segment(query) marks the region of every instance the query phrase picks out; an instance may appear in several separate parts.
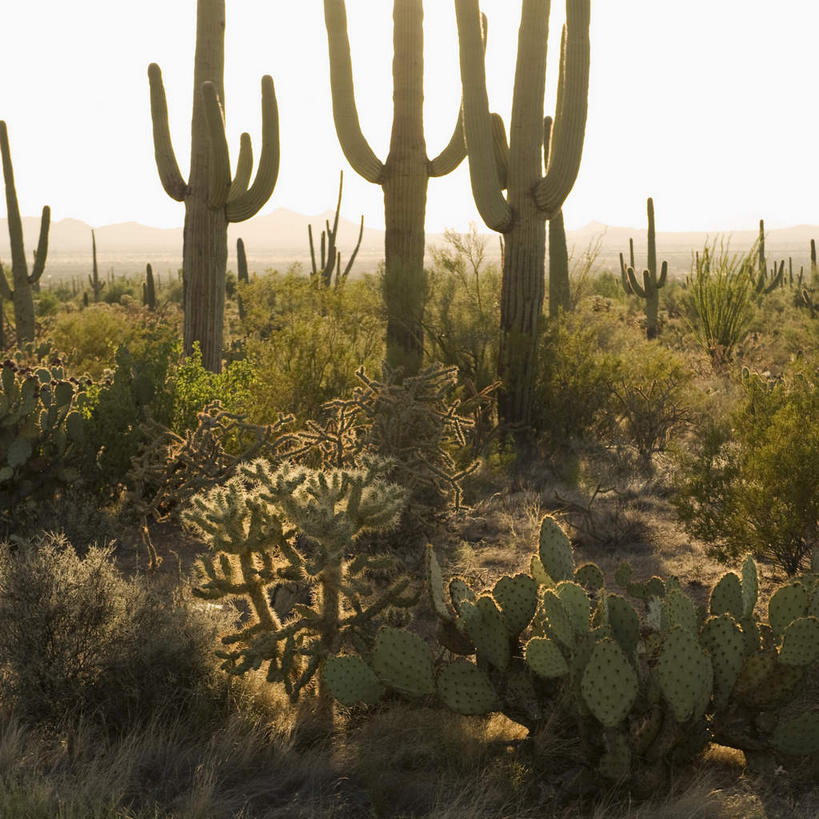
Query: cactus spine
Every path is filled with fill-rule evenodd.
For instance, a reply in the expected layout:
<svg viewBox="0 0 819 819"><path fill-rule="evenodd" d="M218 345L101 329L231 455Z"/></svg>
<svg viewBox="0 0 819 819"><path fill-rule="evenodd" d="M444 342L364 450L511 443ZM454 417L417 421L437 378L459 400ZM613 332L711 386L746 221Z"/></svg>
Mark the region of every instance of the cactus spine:
<svg viewBox="0 0 819 819"><path fill-rule="evenodd" d="M336 241L338 232L343 183L343 170L340 176L337 204L332 229L328 219L325 223L325 230L321 232L320 247L320 264L317 264L313 237L312 226L308 224L308 236L311 259L312 281L326 287L330 287L335 271L335 286L343 284L347 279L360 247L363 236L364 218L362 213L358 238L356 245L347 263L342 271L341 254L337 249Z"/></svg>
<svg viewBox="0 0 819 819"><path fill-rule="evenodd" d="M254 181L251 185L252 151L249 134L242 134L235 175L231 176L224 122L224 50L225 0L198 0L191 142L191 166L187 183L181 175L171 142L166 98L159 66L152 62L148 69L156 162L163 187L172 198L185 204L183 259L184 299L184 351L190 354L196 341L200 343L203 365L214 373L221 370L228 223L243 221L255 215L270 197L275 186L279 165L278 115L273 80L268 74L262 78L262 151Z"/></svg>
<svg viewBox="0 0 819 819"><path fill-rule="evenodd" d="M449 144L432 160L427 156L423 124L423 0L394 0L393 11L394 30L393 91L394 115L389 153L384 163L376 157L361 130L356 107L344 0L323 0L329 51L333 112L336 130L344 154L354 169L365 179L383 187L385 207L385 255L384 296L387 314L387 363L393 368L402 368L404 375L416 375L421 367L423 352L423 332L422 327L425 285L423 265L425 238L424 225L428 178L446 175L455 169L465 156L462 122L460 114Z"/></svg>
<svg viewBox="0 0 819 819"><path fill-rule="evenodd" d="M663 261L658 278L657 271L656 238L653 200L650 196L647 200L648 230L648 267L643 272L643 286L639 284L635 274L633 240L629 240L630 264L626 267L622 253L620 254L621 280L626 293L632 293L645 300L646 328L646 335L649 340L657 336L657 323L659 304L659 289L664 286L667 276L667 262Z"/></svg>
<svg viewBox="0 0 819 819"><path fill-rule="evenodd" d="M478 209L487 227L504 234L499 371L504 386L499 399L500 414L505 422L525 423L530 415L537 331L544 301L545 221L556 218L578 174L586 123L589 68L589 0L567 0L567 24L563 32L557 106L545 175L543 170L544 120L543 116L550 0L523 0L509 142L508 147L500 118L489 113L484 60L482 51L478 0L456 0L464 106L464 122L473 194Z"/></svg>
<svg viewBox="0 0 819 819"><path fill-rule="evenodd" d="M50 220L50 210L49 206L43 206L37 251L34 255L34 263L30 275L25 256L22 225L17 198L6 123L0 120L0 153L2 158L12 262L11 276L12 284L10 285L2 268L0 268L0 299L6 299L13 303L17 341L20 346L35 339L35 317L33 295L44 269L47 255Z"/></svg>

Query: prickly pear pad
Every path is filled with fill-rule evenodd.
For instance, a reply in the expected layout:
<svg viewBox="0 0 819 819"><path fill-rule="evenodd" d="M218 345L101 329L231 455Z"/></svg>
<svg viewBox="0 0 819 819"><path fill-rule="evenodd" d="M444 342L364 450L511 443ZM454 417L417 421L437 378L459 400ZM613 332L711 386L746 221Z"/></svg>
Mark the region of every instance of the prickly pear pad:
<svg viewBox="0 0 819 819"><path fill-rule="evenodd" d="M742 587L739 577L732 571L722 576L712 590L709 602L709 611L713 615L729 614L739 621L743 616L744 604Z"/></svg>
<svg viewBox="0 0 819 819"><path fill-rule="evenodd" d="M570 616L560 598L555 592L548 590L544 593L541 605L541 610L545 620L546 630L566 647L570 649L574 647L575 641L575 633Z"/></svg>
<svg viewBox="0 0 819 819"><path fill-rule="evenodd" d="M461 602L466 601L474 602L476 598L475 594L461 577L455 577L450 580L449 586L450 600L455 611L460 614Z"/></svg>
<svg viewBox="0 0 819 819"><path fill-rule="evenodd" d="M595 645L581 678L581 693L586 704L594 716L606 727L611 728L623 721L629 712L636 699L639 689L636 672L615 641L609 638L603 638Z"/></svg>
<svg viewBox="0 0 819 819"><path fill-rule="evenodd" d="M530 563L530 574L535 581L540 586L544 586L549 589L555 585L553 580L546 571L538 555L533 553Z"/></svg>
<svg viewBox="0 0 819 819"><path fill-rule="evenodd" d="M663 694L671 706L677 721L683 722L692 717L700 716L706 709L713 687L713 669L710 659L700 646L696 635L676 625L666 636L657 666L657 676Z"/></svg>
<svg viewBox="0 0 819 819"><path fill-rule="evenodd" d="M569 540L565 533L554 518L548 515L543 518L540 531L538 556L545 570L554 581L571 580L574 574L574 561Z"/></svg>
<svg viewBox="0 0 819 819"><path fill-rule="evenodd" d="M534 615L537 607L537 584L531 577L525 574L518 574L513 577L507 576L500 578L493 588L492 594L501 611L504 622L510 635L516 637L526 628Z"/></svg>
<svg viewBox="0 0 819 819"><path fill-rule="evenodd" d="M809 593L803 584L797 581L785 586L780 587L771 597L769 603L769 622L776 635L782 635L790 623L806 614L809 602Z"/></svg>
<svg viewBox="0 0 819 819"><path fill-rule="evenodd" d="M745 659L745 637L730 615L723 615L709 619L704 625L700 636L701 642L710 653L714 674L715 703L719 709L727 704L732 690L743 667Z"/></svg>
<svg viewBox="0 0 819 819"><path fill-rule="evenodd" d="M745 559L742 566L742 588L743 618L749 618L752 616L758 597L758 576L756 564L752 556L748 555Z"/></svg>
<svg viewBox="0 0 819 819"><path fill-rule="evenodd" d="M525 646L525 659L529 667L538 675L545 678L556 678L566 675L569 671L569 667L561 651L556 643L548 638L534 637Z"/></svg>
<svg viewBox="0 0 819 819"><path fill-rule="evenodd" d="M698 619L696 609L693 602L685 593L678 589L672 589L663 600L663 620L668 628L678 625L694 633L698 631Z"/></svg>
<svg viewBox="0 0 819 819"><path fill-rule="evenodd" d="M627 656L631 656L639 643L640 635L639 617L634 609L623 596L613 593L607 596L607 607L609 623L614 637Z"/></svg>
<svg viewBox="0 0 819 819"><path fill-rule="evenodd" d="M467 633L477 649L479 654L500 670L504 670L508 666L510 658L509 635L502 616L492 598L487 595L483 595L473 604L465 600L461 608L461 614L465 622Z"/></svg>
<svg viewBox="0 0 819 819"><path fill-rule="evenodd" d="M451 621L454 619L445 602L443 588L443 579L440 566L435 556L434 551L432 546L428 544L426 548L425 558L427 587L429 592L432 605L436 615L445 620Z"/></svg>
<svg viewBox="0 0 819 819"><path fill-rule="evenodd" d="M787 755L794 756L806 756L819 753L819 713L813 712L803 714L779 724L772 735L772 743L776 749Z"/></svg>
<svg viewBox="0 0 819 819"><path fill-rule="evenodd" d="M778 660L784 664L794 666L805 666L809 665L819 658L819 620L814 617L803 617L793 621L785 630Z"/></svg>
<svg viewBox="0 0 819 819"><path fill-rule="evenodd" d="M488 675L470 662L463 660L458 660L443 667L438 675L437 684L438 693L445 705L455 712L467 715L476 715L485 714L498 709L500 705L496 694Z"/></svg>
<svg viewBox="0 0 819 819"><path fill-rule="evenodd" d="M371 704L376 704L384 693L384 687L372 669L358 656L342 656L330 657L326 662L323 669L323 677L334 697L345 706L352 706L360 703Z"/></svg>
<svg viewBox="0 0 819 819"><path fill-rule="evenodd" d="M390 627L383 627L376 637L372 657L372 664L376 674L383 683L399 692L412 696L421 696L433 693L435 688L432 666L432 654L426 643L417 635L402 629Z"/></svg>
<svg viewBox="0 0 819 819"><path fill-rule="evenodd" d="M574 580L588 592L596 592L602 590L605 584L605 580L602 572L598 566L594 563L586 563L578 568L574 574Z"/></svg>

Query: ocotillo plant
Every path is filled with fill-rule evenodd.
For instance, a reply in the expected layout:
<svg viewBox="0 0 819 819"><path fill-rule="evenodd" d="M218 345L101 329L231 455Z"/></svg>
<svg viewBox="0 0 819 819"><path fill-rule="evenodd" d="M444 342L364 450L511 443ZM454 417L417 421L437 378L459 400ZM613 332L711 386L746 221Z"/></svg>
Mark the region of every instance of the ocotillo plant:
<svg viewBox="0 0 819 819"><path fill-rule="evenodd" d="M508 149L501 120L489 112L478 0L455 0L459 38L465 132L473 194L478 210L488 227L505 235L501 302L499 374L504 384L498 404L503 421L518 425L528 422L532 399L537 333L544 300L545 222L557 216L578 174L586 123L589 68L589 32L590 0L566 0L567 24L563 32L556 112L545 175L543 166L544 126L544 101L550 0L523 0Z"/></svg>
<svg viewBox="0 0 819 819"><path fill-rule="evenodd" d="M95 233L92 229L92 272L88 277L89 283L92 289L94 303L99 302L101 293L106 283L99 278L96 248Z"/></svg>
<svg viewBox="0 0 819 819"><path fill-rule="evenodd" d="M657 273L656 240L653 199L649 197L647 201L648 227L648 268L643 270L643 286L640 285L635 274L633 242L629 239L630 253L630 265L626 267L622 252L619 257L621 270L621 280L626 293L632 293L645 301L646 327L646 335L649 340L657 336L657 324L659 301L659 289L664 286L667 276L667 262L663 260L659 277Z"/></svg>
<svg viewBox="0 0 819 819"><path fill-rule="evenodd" d="M143 305L147 307L150 310L156 310L156 291L152 268L149 262L146 266L146 279L143 285Z"/></svg>
<svg viewBox="0 0 819 819"><path fill-rule="evenodd" d="M12 284L9 284L4 271L0 267L0 297L7 299L13 303L17 341L18 345L34 340L35 326L35 317L33 297L33 290L43 273L47 255L50 220L50 210L49 206L43 206L37 251L34 255L34 263L30 275L25 256L22 225L17 198L6 123L0 120L0 148L5 186L8 225L12 260Z"/></svg>
<svg viewBox="0 0 819 819"><path fill-rule="evenodd" d="M277 179L279 164L278 115L273 80L268 74L262 78L262 151L255 179L249 187L252 168L252 151L249 134L242 134L235 176L231 175L224 121L224 50L225 0L198 0L192 124L190 173L186 183L181 175L171 142L166 98L159 66L152 62L148 69L156 162L163 187L172 198L185 204L183 259L184 293L184 351L190 354L196 341L200 344L203 366L216 373L221 370L228 223L243 221L257 213L272 194Z"/></svg>
<svg viewBox="0 0 819 819"><path fill-rule="evenodd" d="M358 240L350 257L342 272L341 259L341 254L336 245L343 184L343 170L340 175L337 205L332 228L328 219L325 223L326 229L321 232L319 265L317 263L313 237L312 226L308 224L308 236L311 259L312 281L325 287L329 287L332 283L334 271L336 286L346 281L359 250L363 236L364 218L362 213Z"/></svg>
<svg viewBox="0 0 819 819"><path fill-rule="evenodd" d="M356 106L344 0L323 0L328 39L334 120L341 147L352 167L365 179L381 186L384 192L386 233L385 242L384 298L387 312L387 364L394 370L401 369L405 375L415 375L420 370L423 352L422 322L425 293L424 257L426 196L429 178L446 175L455 169L465 156L461 114L449 143L436 158L428 159L423 124L423 0L393 0L394 33L393 90L394 115L389 153L385 162L377 158L361 130Z"/></svg>

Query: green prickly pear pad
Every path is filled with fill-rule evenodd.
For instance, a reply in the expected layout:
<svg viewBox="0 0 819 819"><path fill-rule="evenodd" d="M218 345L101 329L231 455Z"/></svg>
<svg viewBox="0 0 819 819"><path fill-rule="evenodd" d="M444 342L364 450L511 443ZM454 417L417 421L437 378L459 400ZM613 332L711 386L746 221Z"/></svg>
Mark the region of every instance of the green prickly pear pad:
<svg viewBox="0 0 819 819"><path fill-rule="evenodd" d="M780 587L771 597L769 603L769 622L771 627L776 635L781 635L791 622L806 614L809 602L809 594L804 585L797 581L785 586Z"/></svg>
<svg viewBox="0 0 819 819"><path fill-rule="evenodd" d="M784 633L779 656L780 662L794 666L805 666L809 665L819 658L819 620L814 617L801 617L789 624Z"/></svg>
<svg viewBox="0 0 819 819"><path fill-rule="evenodd" d="M676 625L666 636L657 666L657 677L664 696L670 704L677 722L683 722L692 717L698 717L705 711L713 688L713 668L709 657L701 648L696 635Z"/></svg>
<svg viewBox="0 0 819 819"><path fill-rule="evenodd" d="M554 518L548 515L543 518L540 531L538 556L547 574L556 582L572 579L574 574L574 562L570 542L565 533Z"/></svg>
<svg viewBox="0 0 819 819"><path fill-rule="evenodd" d="M728 614L711 618L704 624L700 637L702 643L710 653L714 674L715 701L718 709L727 704L731 692L744 665L746 641L745 637L733 619Z"/></svg>
<svg viewBox="0 0 819 819"><path fill-rule="evenodd" d="M492 594L501 611L502 617L510 635L516 637L527 627L535 613L538 601L537 594L538 588L537 583L527 574L518 574L513 577L507 576L500 578L494 587Z"/></svg>
<svg viewBox="0 0 819 819"><path fill-rule="evenodd" d="M476 598L475 594L461 577L454 577L449 584L449 590L451 603L456 612L460 613L460 608L463 601L467 601L474 602Z"/></svg>
<svg viewBox="0 0 819 819"><path fill-rule="evenodd" d="M777 725L771 740L774 747L782 753L792 756L807 756L819 753L819 712L808 712L783 722Z"/></svg>
<svg viewBox="0 0 819 819"><path fill-rule="evenodd" d="M542 562L537 554L533 554L530 563L530 573L532 577L539 586L543 586L550 588L555 585L553 580L548 574L543 566Z"/></svg>
<svg viewBox="0 0 819 819"><path fill-rule="evenodd" d="M498 709L501 705L488 675L470 662L463 660L458 660L443 667L439 673L437 680L438 694L445 705L455 712L467 715L476 715L485 714Z"/></svg>
<svg viewBox="0 0 819 819"><path fill-rule="evenodd" d="M583 672L581 680L581 693L586 704L594 716L606 727L614 727L625 719L636 699L639 689L636 672L616 642L609 638L602 638L595 646Z"/></svg>
<svg viewBox="0 0 819 819"><path fill-rule="evenodd" d="M590 602L588 596L583 588L573 581L561 581L557 586L555 590L571 620L572 627L576 634L580 635L588 632L590 627Z"/></svg>
<svg viewBox="0 0 819 819"><path fill-rule="evenodd" d="M605 584L605 580L602 572L596 564L590 562L579 567L574 574L574 580L589 592L596 592L602 590Z"/></svg>
<svg viewBox="0 0 819 819"><path fill-rule="evenodd" d="M402 629L390 627L383 627L376 637L372 655L372 665L380 680L389 687L411 696L421 696L435 692L435 687L432 666L432 654L425 642L417 635Z"/></svg>
<svg viewBox="0 0 819 819"><path fill-rule="evenodd" d="M628 736L620 731L607 731L605 737L606 750L601 758L598 768L602 776L610 780L619 781L625 779L629 776L631 767L631 750Z"/></svg>
<svg viewBox="0 0 819 819"><path fill-rule="evenodd" d="M615 581L620 587L625 589L631 582L632 574L632 569L629 563L624 561L624 562L619 563L615 571Z"/></svg>
<svg viewBox="0 0 819 819"><path fill-rule="evenodd" d="M640 641L640 626L638 614L623 596L612 593L607 596L608 621L614 637L627 656L631 656Z"/></svg>
<svg viewBox="0 0 819 819"><path fill-rule="evenodd" d="M561 651L556 642L548 638L534 637L525 646L525 659L530 668L538 675L547 679L561 677L568 673L569 667Z"/></svg>
<svg viewBox="0 0 819 819"><path fill-rule="evenodd" d="M709 611L713 615L729 614L739 621L744 615L744 608L743 589L739 578L734 572L729 572L722 576L711 592L709 603Z"/></svg>
<svg viewBox="0 0 819 819"><path fill-rule="evenodd" d="M698 629L698 618L694 603L685 593L678 589L672 589L663 600L663 630L667 630L676 625L680 626L692 632L696 633Z"/></svg>
<svg viewBox="0 0 819 819"><path fill-rule="evenodd" d="M541 607L545 620L547 633L559 640L565 647L572 649L575 644L575 630L573 626L571 617L559 596L553 590L547 590L543 596Z"/></svg>
<svg viewBox="0 0 819 819"><path fill-rule="evenodd" d="M752 556L748 555L745 559L742 565L742 590L743 618L749 618L752 616L758 597L758 574L756 564Z"/></svg>
<svg viewBox="0 0 819 819"><path fill-rule="evenodd" d="M476 648L479 654L499 670L503 670L508 666L511 656L508 631L501 614L492 598L487 595L481 595L474 604L468 601L464 601L461 607L461 615L465 621L466 631Z"/></svg>
<svg viewBox="0 0 819 819"><path fill-rule="evenodd" d="M374 672L361 657L352 655L329 657L324 665L323 672L324 679L334 697L345 706L352 706L359 703L376 704L384 693L384 687Z"/></svg>
<svg viewBox="0 0 819 819"><path fill-rule="evenodd" d="M440 565L437 560L432 546L429 543L426 548L425 560L427 585L430 595L431 602L436 615L442 619L449 621L455 620L452 614L449 610L444 599L443 580Z"/></svg>

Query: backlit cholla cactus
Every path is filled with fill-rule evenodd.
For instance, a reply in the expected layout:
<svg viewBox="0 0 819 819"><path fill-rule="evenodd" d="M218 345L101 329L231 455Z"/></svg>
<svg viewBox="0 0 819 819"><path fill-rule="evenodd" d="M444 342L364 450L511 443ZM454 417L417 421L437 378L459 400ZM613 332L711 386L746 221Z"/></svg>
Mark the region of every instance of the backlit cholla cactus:
<svg viewBox="0 0 819 819"><path fill-rule="evenodd" d="M183 518L205 538L213 553L202 559L203 583L196 594L212 601L244 596L251 604L252 618L241 629L224 637L223 668L237 675L266 665L268 681L281 683L294 700L327 659L345 646L365 646L372 641L378 616L389 606L408 604L401 596L408 581L400 581L376 595L367 574L384 563L383 559L355 553L357 540L365 531L386 530L395 525L406 501L404 489L383 480L384 462L366 461L358 469L316 470L285 464L275 469L269 462L260 459L244 467L231 481L194 498ZM290 601L308 594L309 603L270 604L270 589L282 585L291 592Z"/></svg>

